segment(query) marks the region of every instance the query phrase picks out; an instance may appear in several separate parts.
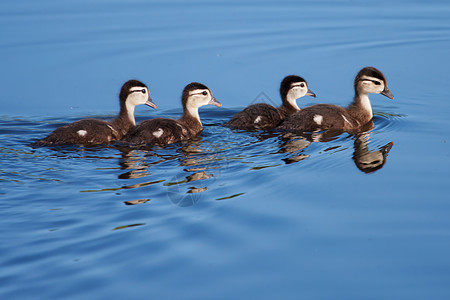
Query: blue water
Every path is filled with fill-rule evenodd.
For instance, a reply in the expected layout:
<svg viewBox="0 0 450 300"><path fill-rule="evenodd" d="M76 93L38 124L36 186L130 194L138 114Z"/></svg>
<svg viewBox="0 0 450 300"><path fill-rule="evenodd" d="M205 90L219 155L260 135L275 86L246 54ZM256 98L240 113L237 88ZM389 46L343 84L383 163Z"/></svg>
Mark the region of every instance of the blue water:
<svg viewBox="0 0 450 300"><path fill-rule="evenodd" d="M19 1L0 2L1 109L0 114L0 299L420 299L450 299L450 204L449 93L450 5L447 1L218 1ZM123 82L134 77L146 83L159 110L137 107L137 122L159 116L175 118L181 115L180 98L183 87L192 80L205 83L224 106L201 109L204 132L191 142L162 147L130 148L121 146L34 148L29 145L61 125L88 117L112 119L118 110L118 93ZM275 133L233 131L220 125L250 103L260 101L279 103L278 86L284 75L297 74L305 78L318 98L304 97L297 102L302 107L316 103L348 104L353 95L353 78L366 65L376 66L385 74L395 101L379 95L370 96L375 114L373 130L358 136L343 134L326 139L315 136L312 140ZM356 165L368 155L378 153L391 144L383 165L373 172L364 172Z"/></svg>

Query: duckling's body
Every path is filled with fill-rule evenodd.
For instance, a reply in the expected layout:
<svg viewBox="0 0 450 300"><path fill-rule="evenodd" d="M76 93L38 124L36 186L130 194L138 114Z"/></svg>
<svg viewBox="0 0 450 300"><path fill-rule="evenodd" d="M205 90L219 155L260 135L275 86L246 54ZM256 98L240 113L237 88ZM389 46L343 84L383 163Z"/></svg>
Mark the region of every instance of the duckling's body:
<svg viewBox="0 0 450 300"><path fill-rule="evenodd" d="M118 117L111 122L95 119L84 119L63 126L58 128L45 138L35 143L38 145L53 145L76 144L104 144L121 139L129 129L135 126L134 109L136 105L145 104L153 108L157 107L151 100L147 86L141 82L136 80L130 80L123 85L120 94L120 112Z"/></svg>
<svg viewBox="0 0 450 300"><path fill-rule="evenodd" d="M278 108L274 107L271 105L264 103L258 103L249 106L240 112L233 116L231 120L224 125L235 129L248 129L271 128L282 122L285 117Z"/></svg>
<svg viewBox="0 0 450 300"><path fill-rule="evenodd" d="M394 98L387 86L387 82L383 74L375 68L371 67L365 67L357 75L354 82L355 92L355 96L353 102L346 108L331 104L319 104L304 108L288 117L277 129L281 130L310 132L318 130L325 130L330 129L347 131L351 131L361 127L370 121L373 116L371 104L368 95L370 93L378 93L392 99Z"/></svg>
<svg viewBox="0 0 450 300"><path fill-rule="evenodd" d="M120 139L122 135L115 127L112 123L106 121L95 119L84 119L63 126L58 128L47 137L39 141L38 143L44 145L44 144L51 145L74 144L99 144L108 143L112 141Z"/></svg>
<svg viewBox="0 0 450 300"><path fill-rule="evenodd" d="M280 93L282 100L282 105L277 108L265 103L259 103L251 105L235 115L224 125L236 129L269 129L277 126L288 116L300 110L296 102L297 99L306 95L313 96L315 97L315 94L309 90L306 81L301 77L294 75L289 75L284 78L280 86Z"/></svg>
<svg viewBox="0 0 450 300"><path fill-rule="evenodd" d="M200 83L194 82L187 85L183 91L182 102L184 113L182 117L177 120L162 118L157 118L144 121L129 131L123 139L124 142L135 144L169 144L178 142L188 140L197 135L203 130L202 124L198 112L198 108L204 105L210 104L215 105L220 107L221 105L212 95L211 91L204 85Z"/></svg>
<svg viewBox="0 0 450 300"><path fill-rule="evenodd" d="M360 122L353 118L346 108L331 104L318 104L303 109L301 112L294 114L285 120L278 128L282 130L291 130L311 132L320 129L326 129L349 130L358 126ZM371 120L369 118L367 122L361 121L362 125Z"/></svg>
<svg viewBox="0 0 450 300"><path fill-rule="evenodd" d="M139 124L134 128L124 137L123 141L134 144L147 144L151 143L160 144L170 144L182 141L188 140L197 135L204 129L194 120L186 122L186 120L176 120L164 118L154 118L156 119L146 120Z"/></svg>

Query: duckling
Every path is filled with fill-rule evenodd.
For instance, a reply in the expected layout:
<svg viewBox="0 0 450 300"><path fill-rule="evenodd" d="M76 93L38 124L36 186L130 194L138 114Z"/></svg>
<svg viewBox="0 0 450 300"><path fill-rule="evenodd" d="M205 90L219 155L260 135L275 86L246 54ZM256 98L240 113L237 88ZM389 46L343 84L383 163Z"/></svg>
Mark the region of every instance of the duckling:
<svg viewBox="0 0 450 300"><path fill-rule="evenodd" d="M210 104L220 107L223 105L217 99L213 97L209 87L197 82L192 82L185 87L182 94L182 103L184 114L180 119L176 120L164 118L157 118L144 121L129 131L125 136L122 141L133 144L147 144L151 143L162 144L169 144L187 140L199 134L203 129L198 110L199 107Z"/></svg>
<svg viewBox="0 0 450 300"><path fill-rule="evenodd" d="M148 87L143 83L137 80L128 80L122 87L120 93L120 112L117 118L111 122L95 119L83 119L60 127L53 131L50 135L36 143L36 145L54 145L77 144L104 144L121 139L129 129L136 125L134 115L135 105L145 104L155 109L157 108L150 97Z"/></svg>
<svg viewBox="0 0 450 300"><path fill-rule="evenodd" d="M349 131L357 129L369 122L373 116L371 104L368 95L370 93L375 93L383 95L391 99L395 98L388 88L386 79L382 72L373 67L365 67L359 71L355 79L354 84L355 94L353 102L346 108L331 104L318 104L307 107L293 114L284 121L277 129L291 131L312 132L318 130L324 130L329 129Z"/></svg>
<svg viewBox="0 0 450 300"><path fill-rule="evenodd" d="M300 110L296 102L297 99L304 96L316 96L308 87L307 82L302 77L294 75L289 75L283 79L280 85L280 93L282 100L282 105L277 108L265 103L259 103L251 105L235 115L226 123L223 125L236 129L258 129L262 128L269 129L277 126L288 116Z"/></svg>

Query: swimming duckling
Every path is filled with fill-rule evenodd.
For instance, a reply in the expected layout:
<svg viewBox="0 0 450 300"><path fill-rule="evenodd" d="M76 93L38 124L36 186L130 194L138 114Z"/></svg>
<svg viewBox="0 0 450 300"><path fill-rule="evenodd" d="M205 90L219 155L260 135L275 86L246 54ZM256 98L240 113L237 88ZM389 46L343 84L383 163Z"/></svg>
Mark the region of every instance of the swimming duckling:
<svg viewBox="0 0 450 300"><path fill-rule="evenodd" d="M221 103L214 98L209 88L202 84L197 82L192 82L185 87L182 94L182 103L184 114L180 119L176 120L164 118L157 118L144 121L129 131L123 139L124 142L135 144L146 144L150 143L165 144L169 144L187 140L199 134L203 129L198 110L199 107L210 104L220 107Z"/></svg>
<svg viewBox="0 0 450 300"><path fill-rule="evenodd" d="M347 131L353 130L359 128L370 121L373 116L371 104L368 95L370 93L376 93L381 94L391 99L395 98L388 88L385 76L377 69L373 67L364 67L357 75L354 82L355 94L353 102L346 108L331 104L318 104L307 107L293 114L284 121L277 129L281 130L311 132L323 129L331 129Z"/></svg>
<svg viewBox="0 0 450 300"><path fill-rule="evenodd" d="M136 125L134 115L135 105L145 104L156 109L156 105L152 101L149 95L149 89L145 84L137 80L128 80L122 87L120 93L120 112L117 118L111 122L95 119L83 119L60 127L53 131L50 135L36 143L36 145L53 145L76 144L104 144L121 139L129 129Z"/></svg>
<svg viewBox="0 0 450 300"><path fill-rule="evenodd" d="M240 112L233 116L231 120L224 124L226 126L237 129L249 129L264 128L269 129L277 126L288 116L300 110L296 102L297 99L304 96L316 96L308 87L307 82L301 77L294 75L289 75L283 79L280 85L280 93L282 100L282 105L277 108L265 103L258 103L249 106Z"/></svg>

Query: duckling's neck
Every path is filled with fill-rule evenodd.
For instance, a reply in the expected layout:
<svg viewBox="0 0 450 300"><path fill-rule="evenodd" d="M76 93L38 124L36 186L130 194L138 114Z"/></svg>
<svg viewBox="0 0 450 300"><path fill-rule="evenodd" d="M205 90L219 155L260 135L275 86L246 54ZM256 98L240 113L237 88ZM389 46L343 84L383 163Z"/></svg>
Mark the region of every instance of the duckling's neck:
<svg viewBox="0 0 450 300"><path fill-rule="evenodd" d="M178 120L182 123L193 133L195 134L199 133L203 129L197 107L185 107L184 112L183 116Z"/></svg>
<svg viewBox="0 0 450 300"><path fill-rule="evenodd" d="M192 106L187 105L184 109L184 115L183 117L191 118L197 120L201 125L200 115L199 117L198 107Z"/></svg>
<svg viewBox="0 0 450 300"><path fill-rule="evenodd" d="M121 109L119 115L112 123L113 127L122 135L125 135L127 131L136 125L134 114L135 108L136 107L127 103Z"/></svg>
<svg viewBox="0 0 450 300"><path fill-rule="evenodd" d="M369 97L367 93L363 93L365 94L360 94L358 98L360 102L360 104L362 108L370 117L371 120L373 116L373 115L371 103Z"/></svg>
<svg viewBox="0 0 450 300"><path fill-rule="evenodd" d="M288 94L283 100L282 98L283 102L282 105L278 108L285 116L285 117L290 115L300 110L300 109L297 104L295 99Z"/></svg>
<svg viewBox="0 0 450 300"><path fill-rule="evenodd" d="M350 105L348 108L349 113L356 119L359 121L360 125L366 124L368 122L372 119L373 115L371 103L369 98L368 93L357 93L354 98L354 101Z"/></svg>
<svg viewBox="0 0 450 300"><path fill-rule="evenodd" d="M292 110L296 110L296 111L300 110L300 109L297 104L297 98L289 93L288 93L284 102L283 101L283 105L287 108L291 109Z"/></svg>
<svg viewBox="0 0 450 300"><path fill-rule="evenodd" d="M134 115L135 107L134 105L130 104L127 101L126 106L126 111L127 117L130 122L134 127L136 124Z"/></svg>

